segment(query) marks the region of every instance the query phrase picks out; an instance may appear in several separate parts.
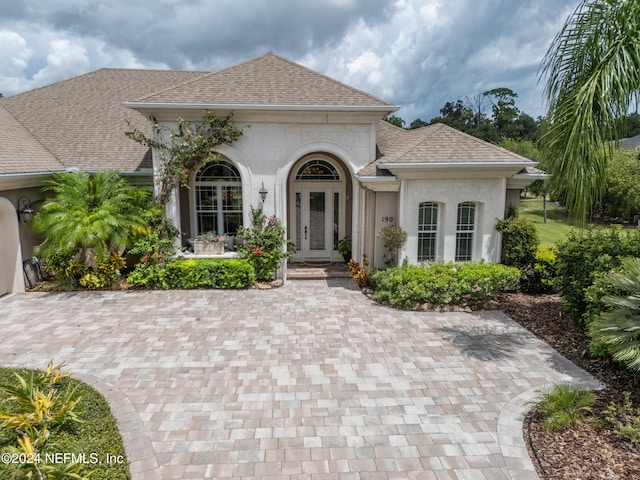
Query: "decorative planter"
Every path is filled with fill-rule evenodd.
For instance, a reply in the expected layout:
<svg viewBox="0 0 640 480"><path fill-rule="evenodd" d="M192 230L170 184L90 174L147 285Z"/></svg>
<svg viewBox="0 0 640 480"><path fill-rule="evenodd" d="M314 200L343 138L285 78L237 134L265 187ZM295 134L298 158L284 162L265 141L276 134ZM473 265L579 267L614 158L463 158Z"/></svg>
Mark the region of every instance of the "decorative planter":
<svg viewBox="0 0 640 480"><path fill-rule="evenodd" d="M224 253L225 241L212 241L194 240L194 253L197 255L219 255Z"/></svg>

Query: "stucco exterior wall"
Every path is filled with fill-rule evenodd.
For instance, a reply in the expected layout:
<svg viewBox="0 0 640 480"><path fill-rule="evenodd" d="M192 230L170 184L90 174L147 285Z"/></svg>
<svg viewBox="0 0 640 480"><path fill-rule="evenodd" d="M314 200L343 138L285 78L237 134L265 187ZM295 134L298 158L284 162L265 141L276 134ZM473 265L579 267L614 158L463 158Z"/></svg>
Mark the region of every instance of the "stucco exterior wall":
<svg viewBox="0 0 640 480"><path fill-rule="evenodd" d="M22 257L16 210L13 204L6 198L0 197L0 230L2 234L0 238L0 294L24 292L24 280L22 268Z"/></svg>
<svg viewBox="0 0 640 480"><path fill-rule="evenodd" d="M286 226L288 222L288 181L291 168L304 156L313 153L327 153L339 159L345 167L346 174L352 178L357 171L375 159L375 129L373 124L364 120L360 123L286 123L281 121L245 121L240 114L235 120L237 126L244 129L244 135L231 145L222 145L218 150L237 167L242 178L243 211L244 223L250 224L250 207L261 207L267 216L276 215ZM168 214L176 226L184 225L184 194L181 198L175 195L168 207ZM360 208L360 184L352 180L351 209L346 218L356 218ZM354 222L352 231L348 233L353 240L353 256L360 256L359 247L361 243L359 237L362 233L358 227L358 222ZM195 231L195 213L190 209L189 230L191 234ZM263 185L268 192L264 204L260 200L259 191ZM154 154L154 166L158 165L158 158ZM176 124L166 121L165 125L172 127ZM195 199L192 195L190 203L194 204ZM192 188L189 194L194 195Z"/></svg>
<svg viewBox="0 0 640 480"><path fill-rule="evenodd" d="M407 243L401 254L401 258L407 257L410 263L417 263L419 203L424 202L439 202L439 209L437 251L439 260L447 262L455 259L457 212L458 204L462 202L476 202L476 225L473 249L473 261L499 262L501 246L499 233L494 229L497 219L504 218L506 179L446 179L436 180L422 179L420 180L404 180L401 185L399 210L400 224L408 233Z"/></svg>
<svg viewBox="0 0 640 480"><path fill-rule="evenodd" d="M375 250L373 260L373 266L376 268L385 268L385 264L387 251L382 240L378 237L380 230L388 225L399 225L398 206L398 192L376 192L375 229ZM400 261L404 257L400 257Z"/></svg>

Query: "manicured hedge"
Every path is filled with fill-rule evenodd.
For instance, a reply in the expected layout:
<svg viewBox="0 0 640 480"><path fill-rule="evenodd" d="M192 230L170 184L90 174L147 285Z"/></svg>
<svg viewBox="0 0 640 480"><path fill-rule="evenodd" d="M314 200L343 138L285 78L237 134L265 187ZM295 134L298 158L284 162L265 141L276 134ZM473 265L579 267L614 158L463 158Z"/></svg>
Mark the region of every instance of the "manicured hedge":
<svg viewBox="0 0 640 480"><path fill-rule="evenodd" d="M180 259L174 260L164 265L151 265L137 268L128 276L128 282L137 287L167 289L175 288L184 289L200 289L204 288L227 289L240 289L249 287L255 284L255 275L253 266L246 261L235 259L214 259L198 258L196 259Z"/></svg>
<svg viewBox="0 0 640 480"><path fill-rule="evenodd" d="M521 274L517 268L497 264L477 263L415 265L407 265L374 272L370 278L375 300L402 309L416 309L425 303L436 306L449 305L482 305L492 299L499 291L517 289Z"/></svg>

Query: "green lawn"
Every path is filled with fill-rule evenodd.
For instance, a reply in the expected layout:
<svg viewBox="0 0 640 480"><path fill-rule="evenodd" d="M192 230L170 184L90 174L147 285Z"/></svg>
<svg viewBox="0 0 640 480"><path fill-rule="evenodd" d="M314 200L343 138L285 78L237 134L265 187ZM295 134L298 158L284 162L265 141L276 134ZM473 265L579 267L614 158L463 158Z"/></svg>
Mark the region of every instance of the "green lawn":
<svg viewBox="0 0 640 480"><path fill-rule="evenodd" d="M78 405L84 423L65 426L53 433L43 452L41 463L70 464L72 455L76 457L75 463L85 463L84 475L92 470L91 480L127 480L131 478L122 440L115 419L112 415L109 405L103 396L90 386L73 378L63 378L58 385L60 398L64 398L69 389L77 388L76 392L82 397ZM9 428L0 428L0 453L4 454L0 467L0 479L26 478L26 472L20 472L20 456L12 460L6 456L11 446L17 446L18 433ZM14 371L27 380L32 371L20 369L0 368L0 409L15 412L15 402L9 401L8 396L2 385L18 386ZM62 478L75 478L66 475Z"/></svg>
<svg viewBox="0 0 640 480"><path fill-rule="evenodd" d="M544 217L543 202L542 198L536 198L532 199L520 199L519 215L530 220L536 225L541 245L553 246L566 238L571 230L578 228L569 219L565 214L562 208L558 207L552 202L547 201L547 222L544 224Z"/></svg>

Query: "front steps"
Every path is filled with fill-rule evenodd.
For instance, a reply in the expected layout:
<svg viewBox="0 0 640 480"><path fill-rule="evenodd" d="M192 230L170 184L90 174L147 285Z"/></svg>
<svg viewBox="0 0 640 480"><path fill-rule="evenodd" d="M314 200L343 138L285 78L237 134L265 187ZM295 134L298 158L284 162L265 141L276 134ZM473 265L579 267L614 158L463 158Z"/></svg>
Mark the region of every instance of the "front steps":
<svg viewBox="0 0 640 480"><path fill-rule="evenodd" d="M296 262L287 264L287 280L316 280L342 278L349 278L349 273L347 265L343 263L331 262Z"/></svg>

